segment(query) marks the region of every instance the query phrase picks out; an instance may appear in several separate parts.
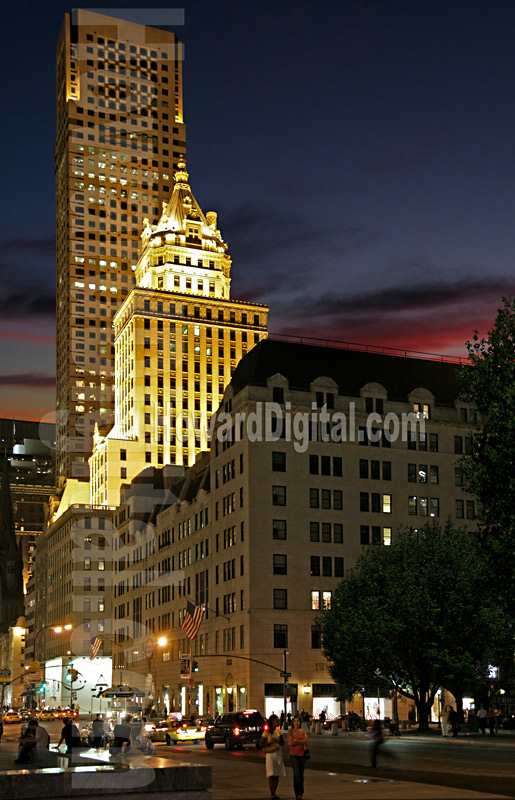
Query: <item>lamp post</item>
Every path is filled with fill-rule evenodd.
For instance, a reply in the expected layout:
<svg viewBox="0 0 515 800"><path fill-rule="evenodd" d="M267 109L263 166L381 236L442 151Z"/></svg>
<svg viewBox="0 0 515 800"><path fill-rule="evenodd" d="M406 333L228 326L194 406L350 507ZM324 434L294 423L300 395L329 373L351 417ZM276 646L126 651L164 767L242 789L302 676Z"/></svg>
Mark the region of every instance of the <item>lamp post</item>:
<svg viewBox="0 0 515 800"><path fill-rule="evenodd" d="M59 634L65 631L71 631L73 627L72 623L58 624L54 623L42 627L36 631L34 642L34 661L30 663L29 670L32 674L40 671L41 665L38 659L38 654L37 645L39 637L43 631L51 629L55 633Z"/></svg>

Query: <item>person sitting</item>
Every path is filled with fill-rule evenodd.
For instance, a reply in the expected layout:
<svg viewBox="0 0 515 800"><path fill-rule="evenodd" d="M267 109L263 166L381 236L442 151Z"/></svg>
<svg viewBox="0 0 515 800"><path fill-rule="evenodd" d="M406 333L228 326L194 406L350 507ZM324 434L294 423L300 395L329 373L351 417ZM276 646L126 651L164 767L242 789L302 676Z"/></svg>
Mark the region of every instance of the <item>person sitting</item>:
<svg viewBox="0 0 515 800"><path fill-rule="evenodd" d="M30 763L34 749L39 748L44 748L48 749L50 740L48 733L45 728L39 726L37 720L31 719L28 723L27 728L20 738L21 749L15 763L19 764Z"/></svg>

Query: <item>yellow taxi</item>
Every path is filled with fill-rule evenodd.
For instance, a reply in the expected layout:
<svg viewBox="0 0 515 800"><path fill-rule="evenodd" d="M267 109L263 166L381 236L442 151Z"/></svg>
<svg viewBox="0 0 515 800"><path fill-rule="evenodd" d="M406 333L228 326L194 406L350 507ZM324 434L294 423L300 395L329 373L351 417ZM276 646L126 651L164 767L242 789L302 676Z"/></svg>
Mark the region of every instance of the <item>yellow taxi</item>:
<svg viewBox="0 0 515 800"><path fill-rule="evenodd" d="M205 736L206 726L201 724L194 723L184 720L179 720L175 718L171 718L151 726L146 725L147 734L151 741L156 742L164 742L168 745L188 742L198 743L203 740Z"/></svg>
<svg viewBox="0 0 515 800"><path fill-rule="evenodd" d="M42 711L39 715L39 719L42 720L53 720L57 718L59 718L58 717L57 713L51 710L47 709Z"/></svg>
<svg viewBox="0 0 515 800"><path fill-rule="evenodd" d="M18 723L22 721L22 715L16 711L7 711L3 716L2 720L4 724Z"/></svg>

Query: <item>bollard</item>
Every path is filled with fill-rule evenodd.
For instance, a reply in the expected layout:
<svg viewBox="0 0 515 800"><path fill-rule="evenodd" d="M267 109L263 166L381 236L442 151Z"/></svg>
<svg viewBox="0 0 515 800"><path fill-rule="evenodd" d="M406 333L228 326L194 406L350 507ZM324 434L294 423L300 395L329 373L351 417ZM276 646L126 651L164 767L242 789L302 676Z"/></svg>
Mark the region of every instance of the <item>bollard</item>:
<svg viewBox="0 0 515 800"><path fill-rule="evenodd" d="M339 734L338 727L338 723L335 721L333 721L331 725L331 734L334 736L338 736Z"/></svg>
<svg viewBox="0 0 515 800"><path fill-rule="evenodd" d="M349 729L348 724L346 720L344 720L344 730L346 733Z"/></svg>
<svg viewBox="0 0 515 800"><path fill-rule="evenodd" d="M402 729L405 730L407 729L407 724L406 720L403 720L402 723Z"/></svg>
<svg viewBox="0 0 515 800"><path fill-rule="evenodd" d="M316 721L314 720L312 720L311 725L310 731L313 735L316 731Z"/></svg>
<svg viewBox="0 0 515 800"><path fill-rule="evenodd" d="M322 724L320 720L319 719L316 723L316 734L318 735L322 735Z"/></svg>

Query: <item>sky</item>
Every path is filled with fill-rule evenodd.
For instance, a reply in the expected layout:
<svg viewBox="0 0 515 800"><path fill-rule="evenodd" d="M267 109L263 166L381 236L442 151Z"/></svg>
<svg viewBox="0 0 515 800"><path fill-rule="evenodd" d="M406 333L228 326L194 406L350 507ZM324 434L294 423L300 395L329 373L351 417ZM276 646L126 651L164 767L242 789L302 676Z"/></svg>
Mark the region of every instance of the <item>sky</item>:
<svg viewBox="0 0 515 800"><path fill-rule="evenodd" d="M465 355L465 342L476 328L483 334L492 325L503 295L513 294L514 223L515 5L511 0L364 0L247 2L190 0L183 4L185 24L173 29L185 44L184 112L187 129L187 166L193 193L204 211L215 210L232 259L232 297L270 304L269 331L435 353ZM4 9L1 149L3 182L0 239L0 417L39 418L51 413L55 403L55 219L53 145L55 133L55 46L64 13L73 7L57 0L50 3L26 2ZM116 17L116 5L94 7ZM151 7L171 8L166 3L154 2ZM141 8L136 2L117 6Z"/></svg>

